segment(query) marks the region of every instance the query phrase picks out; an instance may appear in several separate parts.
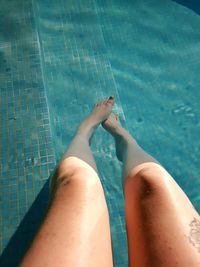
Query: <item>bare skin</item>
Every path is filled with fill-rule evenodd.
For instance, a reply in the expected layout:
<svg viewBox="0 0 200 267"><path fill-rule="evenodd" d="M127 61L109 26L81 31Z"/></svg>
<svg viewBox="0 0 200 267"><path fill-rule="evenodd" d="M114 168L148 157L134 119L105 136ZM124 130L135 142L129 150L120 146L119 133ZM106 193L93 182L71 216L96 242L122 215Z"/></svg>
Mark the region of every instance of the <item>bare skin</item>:
<svg viewBox="0 0 200 267"><path fill-rule="evenodd" d="M102 266L107 267L113 266L109 220L108 211L103 190L98 174L96 164L89 146L93 133L100 123L115 139L117 157L123 164L123 175L122 180L125 199L125 209L128 240L129 267L195 267L200 266L199 251L200 244L199 240L200 222L198 214L185 194L168 172L160 165L158 161L144 151L131 136L121 125L116 115L111 112L115 99L106 99L96 105L93 111L80 125L72 142L57 168L51 184L51 199L48 211L43 223L22 262L21 266L29 267L52 266L98 267Z"/></svg>
<svg viewBox="0 0 200 267"><path fill-rule="evenodd" d="M76 134L68 150L61 161L52 180L51 187L51 199L47 214L30 248L26 254L21 264L22 267L41 267L45 266L52 267L56 266L61 267L71 266L76 267L112 267L113 263L109 219L108 211L102 186L96 170L96 165L89 147L89 141L94 131L100 123L108 117L112 109L114 103L114 99L106 99L95 106L92 112L83 122L78 129Z"/></svg>
<svg viewBox="0 0 200 267"><path fill-rule="evenodd" d="M116 153L119 160L125 163L126 175L123 179L124 185L126 222L128 238L129 258L129 266L134 267L173 267L177 266L182 267L196 267L200 266L200 218L190 201L182 190L170 175L157 161L151 162L151 158L146 160L146 154L144 157L144 162L132 168L130 164L135 164L132 159L139 154L132 154L131 159L126 154L128 149L133 149L135 145L138 146L132 137L121 125L118 118L115 114L111 113L107 120L102 124L105 129L114 136L116 147Z"/></svg>
<svg viewBox="0 0 200 267"><path fill-rule="evenodd" d="M79 134L84 135L88 138L90 139L95 130L99 125L101 123L107 119L111 113L114 102L114 99L107 99L109 100L104 100L100 102L97 103L94 108L90 115L81 123L77 132Z"/></svg>
<svg viewBox="0 0 200 267"><path fill-rule="evenodd" d="M119 161L123 162L122 171L122 178L123 188L126 178L127 178L130 171L135 167L141 164L142 163L149 162L153 162L159 164L159 162L154 158L150 155L145 152L137 143L136 141L127 130L122 127L119 119L117 115L113 113L112 112L106 121L102 122L102 126L114 137L116 149L116 154Z"/></svg>
<svg viewBox="0 0 200 267"><path fill-rule="evenodd" d="M101 123L105 130L106 130L113 136L115 140L116 150L116 154L119 161L123 161L124 147L125 143L127 142L131 142L135 143L136 142L128 132L123 128L122 128L121 124L117 115L113 113L111 113L108 118L108 119Z"/></svg>

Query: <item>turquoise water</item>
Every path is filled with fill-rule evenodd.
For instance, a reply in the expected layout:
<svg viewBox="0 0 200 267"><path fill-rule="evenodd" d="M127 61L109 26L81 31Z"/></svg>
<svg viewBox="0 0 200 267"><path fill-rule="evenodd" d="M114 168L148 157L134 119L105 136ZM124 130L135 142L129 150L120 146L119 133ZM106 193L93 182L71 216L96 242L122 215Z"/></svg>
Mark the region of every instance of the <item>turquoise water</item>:
<svg viewBox="0 0 200 267"><path fill-rule="evenodd" d="M95 102L110 95L114 95L116 99L115 111L119 114L123 124L132 134L143 148L159 160L173 176L190 198L195 207L200 210L199 181L200 135L199 109L200 97L200 78L199 74L200 64L200 19L198 6L192 1L160 1L156 0L130 1L92 1L39 0L27 1L23 0L9 2L2 0L0 15L0 60L1 104L1 172L0 187L1 191L0 208L0 248L3 253L1 259L1 266L15 266L29 243L42 217L48 199L48 178L56 163L69 144L79 123L90 111ZM113 139L100 127L93 139L92 149L100 172L109 210L111 226L114 261L116 267L127 267L127 245L124 221L124 205L121 184L121 165L116 159Z"/></svg>

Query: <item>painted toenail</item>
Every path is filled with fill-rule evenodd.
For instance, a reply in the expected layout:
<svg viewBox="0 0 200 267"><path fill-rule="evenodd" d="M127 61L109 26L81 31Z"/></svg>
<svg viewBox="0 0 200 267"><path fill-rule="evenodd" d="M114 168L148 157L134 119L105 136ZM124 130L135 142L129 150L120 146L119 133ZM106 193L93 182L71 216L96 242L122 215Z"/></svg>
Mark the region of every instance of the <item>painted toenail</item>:
<svg viewBox="0 0 200 267"><path fill-rule="evenodd" d="M115 97L111 96L110 95L109 100L113 100L114 98Z"/></svg>

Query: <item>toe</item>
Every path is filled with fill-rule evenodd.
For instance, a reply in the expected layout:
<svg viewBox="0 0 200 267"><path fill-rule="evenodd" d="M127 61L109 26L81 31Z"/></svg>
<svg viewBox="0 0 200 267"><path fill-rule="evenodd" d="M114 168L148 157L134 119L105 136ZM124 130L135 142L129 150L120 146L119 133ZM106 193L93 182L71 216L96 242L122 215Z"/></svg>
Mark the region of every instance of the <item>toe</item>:
<svg viewBox="0 0 200 267"><path fill-rule="evenodd" d="M112 104L113 106L114 102L114 97L112 96L110 96L106 102L109 104Z"/></svg>
<svg viewBox="0 0 200 267"><path fill-rule="evenodd" d="M119 120L119 117L118 119L117 113L116 115L113 111L110 115L112 119Z"/></svg>
<svg viewBox="0 0 200 267"><path fill-rule="evenodd" d="M95 105L95 107L97 107L103 105L113 105L114 103L114 97L109 97L109 98L102 101L98 101Z"/></svg>
<svg viewBox="0 0 200 267"><path fill-rule="evenodd" d="M105 101L98 101L95 106L99 106Z"/></svg>

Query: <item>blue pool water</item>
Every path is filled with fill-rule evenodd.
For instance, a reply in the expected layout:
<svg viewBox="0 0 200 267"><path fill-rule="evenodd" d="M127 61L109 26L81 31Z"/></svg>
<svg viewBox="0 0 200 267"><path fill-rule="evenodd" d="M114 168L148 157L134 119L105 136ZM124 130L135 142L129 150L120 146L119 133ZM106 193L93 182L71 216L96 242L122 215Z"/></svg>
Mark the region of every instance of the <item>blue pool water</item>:
<svg viewBox="0 0 200 267"><path fill-rule="evenodd" d="M200 210L199 180L200 152L200 108L200 78L199 74L200 64L200 25L199 6L196 1L167 0L119 1L89 0L85 1L47 0L29 0L11 1L2 0L0 12L0 67L1 99L0 114L1 124L0 133L1 137L0 194L0 251L3 252L0 262L1 266L16 266L38 226L46 206L48 197L48 178L62 154L69 144L79 123L90 111L95 102L113 94L116 98L115 112L119 114L122 123L132 134L143 148L159 160L173 176L189 197L197 210ZM100 126L93 140L92 148L100 173L107 201L110 216L114 262L116 267L127 267L127 244L124 220L124 203L121 185L121 166L116 158L113 140Z"/></svg>

